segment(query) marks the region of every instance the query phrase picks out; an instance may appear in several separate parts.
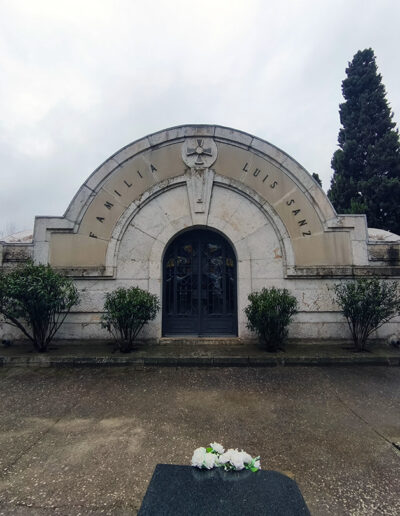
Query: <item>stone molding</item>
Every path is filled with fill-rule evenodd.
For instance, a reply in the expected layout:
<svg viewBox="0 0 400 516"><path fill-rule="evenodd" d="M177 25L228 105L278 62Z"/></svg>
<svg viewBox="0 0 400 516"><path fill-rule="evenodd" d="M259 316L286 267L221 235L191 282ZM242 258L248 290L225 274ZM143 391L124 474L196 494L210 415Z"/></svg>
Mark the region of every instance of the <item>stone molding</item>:
<svg viewBox="0 0 400 516"><path fill-rule="evenodd" d="M114 228L107 253L105 273L111 276L115 274L119 252L119 245L123 238L127 228L132 222L136 216L145 206L164 193L173 189L185 185L185 177L179 177L172 181L157 185L147 192L147 197L140 203L132 204L123 214ZM290 239L285 227L275 212L254 192L250 190L246 192L237 184L232 180L216 175L214 182L215 186L230 190L236 193L256 207L262 214L268 224L272 226L273 230L279 241L283 255L283 262L285 268L288 265L294 267L294 257ZM192 226L208 226L210 222L206 218L201 225L192 220L190 226L185 225L185 221L174 225L170 225L163 230L162 241L165 245L181 231ZM248 259L251 257L242 255L241 259ZM221 229L212 225L213 229ZM223 235L229 239L229 235ZM150 261L156 261L154 257Z"/></svg>
<svg viewBox="0 0 400 516"><path fill-rule="evenodd" d="M337 215L324 192L307 171L286 153L269 143L249 134L225 127L212 125L190 125L175 127L149 135L122 148L96 169L78 191L63 217L36 218L34 237L35 248L34 255L37 262L49 263L60 268L82 271L82 275L111 277L113 272L110 259L116 246L115 236L131 212L137 209L160 187L167 188L182 180L186 181L191 207L193 225L206 225L213 185L217 176L221 183L227 184L259 203L275 223L275 229L285 251L285 264L288 268L288 277L297 274L297 268L310 266L309 270L339 267L368 266L368 261L366 216Z"/></svg>
<svg viewBox="0 0 400 516"><path fill-rule="evenodd" d="M266 158L290 175L303 192L308 192L310 199L319 211L322 221L335 221L339 218L332 205L319 185L305 169L296 161L282 150L268 142L244 132L226 127L221 126L199 125L179 126L160 131L135 141L119 150L96 169L89 177L78 191L63 216L71 221L78 222L82 217L82 211L84 211L94 194L99 191L102 186L110 175L127 162L145 151L179 142L184 143L186 138L211 137L217 142L226 143L250 151L255 154Z"/></svg>

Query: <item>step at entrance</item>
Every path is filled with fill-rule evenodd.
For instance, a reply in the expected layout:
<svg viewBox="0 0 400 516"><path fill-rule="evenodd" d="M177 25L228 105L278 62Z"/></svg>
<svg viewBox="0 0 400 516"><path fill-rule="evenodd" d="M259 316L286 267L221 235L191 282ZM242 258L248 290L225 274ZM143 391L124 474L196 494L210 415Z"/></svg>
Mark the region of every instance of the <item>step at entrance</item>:
<svg viewBox="0 0 400 516"><path fill-rule="evenodd" d="M179 346L186 345L192 347L202 346L207 345L217 345L221 347L225 346L229 346L236 345L240 346L244 345L244 341L237 337L211 337L203 338L186 336L184 337L164 337L160 339L159 343L162 345L174 345Z"/></svg>

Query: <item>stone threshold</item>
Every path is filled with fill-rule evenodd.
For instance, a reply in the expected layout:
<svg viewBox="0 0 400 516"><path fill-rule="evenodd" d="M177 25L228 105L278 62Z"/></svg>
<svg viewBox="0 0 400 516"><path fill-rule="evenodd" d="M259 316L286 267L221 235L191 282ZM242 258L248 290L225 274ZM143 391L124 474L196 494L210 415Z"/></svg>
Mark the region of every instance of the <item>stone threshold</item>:
<svg viewBox="0 0 400 516"><path fill-rule="evenodd" d="M135 368L156 367L265 367L288 366L346 366L363 365L400 366L400 350L386 346L381 343L371 343L369 352L355 353L346 348L350 345L348 341L289 341L284 352L269 353L257 347L254 341L235 339L166 339L159 344L140 343L137 350L128 354L113 351L113 344L108 341L85 342L73 341L55 341L53 345L55 348L44 354L33 352L30 344L23 341L8 348L0 348L0 367L51 367L112 366L131 366Z"/></svg>
<svg viewBox="0 0 400 516"><path fill-rule="evenodd" d="M90 366L94 367L105 366L132 366L136 368L155 367L265 367L290 366L400 366L400 357L367 357L363 356L355 357L278 357L273 356L264 358L252 357L148 357L141 358L132 356L93 357L77 357L65 356L53 357L49 355L34 355L36 356L0 357L0 367L79 367Z"/></svg>
<svg viewBox="0 0 400 516"><path fill-rule="evenodd" d="M206 337L188 336L183 337L163 337L158 340L158 344L162 346L180 345L195 346L213 346L217 345L230 346L236 346L245 345L250 343L255 345L256 341L254 340L245 340L238 337Z"/></svg>

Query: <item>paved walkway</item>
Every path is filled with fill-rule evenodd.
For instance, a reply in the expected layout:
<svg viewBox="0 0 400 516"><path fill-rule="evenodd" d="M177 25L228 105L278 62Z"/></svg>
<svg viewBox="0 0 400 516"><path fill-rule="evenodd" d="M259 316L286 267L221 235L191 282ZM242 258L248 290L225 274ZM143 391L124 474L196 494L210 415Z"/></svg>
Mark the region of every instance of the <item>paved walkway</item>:
<svg viewBox="0 0 400 516"><path fill-rule="evenodd" d="M128 354L113 351L113 344L108 341L99 341L90 343L75 341L58 341L48 353L40 354L32 352L32 345L28 343L19 343L8 348L0 348L0 366L35 366L110 365L132 365L137 367L150 366L203 366L207 367L218 366L249 366L328 365L385 365L400 366L400 349L374 343L369 344L370 352L356 353L348 349L352 345L339 340L326 343L319 341L311 341L307 343L289 342L286 346L286 350L275 353L269 353L257 347L254 342L247 341L241 342L237 339L210 339L204 343L189 339L167 339L161 344L153 345L141 344L138 350Z"/></svg>
<svg viewBox="0 0 400 516"><path fill-rule="evenodd" d="M400 368L396 367L332 367L209 368L145 368L139 371L132 367L54 368L0 368L0 514L24 516L51 515L133 515L137 513L156 463L188 464L195 448L213 441L221 442L227 447L242 447L253 455L260 454L263 468L283 472L296 480L313 515L363 515L382 514L393 516L400 514L400 451L391 443L400 443Z"/></svg>

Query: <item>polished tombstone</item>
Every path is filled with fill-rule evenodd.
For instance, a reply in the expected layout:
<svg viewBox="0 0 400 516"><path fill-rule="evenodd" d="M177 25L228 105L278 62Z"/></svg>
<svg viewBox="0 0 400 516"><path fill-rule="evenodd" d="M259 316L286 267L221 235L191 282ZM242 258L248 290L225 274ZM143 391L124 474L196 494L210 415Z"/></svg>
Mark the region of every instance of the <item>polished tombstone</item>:
<svg viewBox="0 0 400 516"><path fill-rule="evenodd" d="M202 470L188 466L157 464L139 512L139 516L196 515L250 515L297 516L310 514L300 491L295 481L280 473L273 471L260 471L253 473L249 471L227 472L220 469Z"/></svg>

